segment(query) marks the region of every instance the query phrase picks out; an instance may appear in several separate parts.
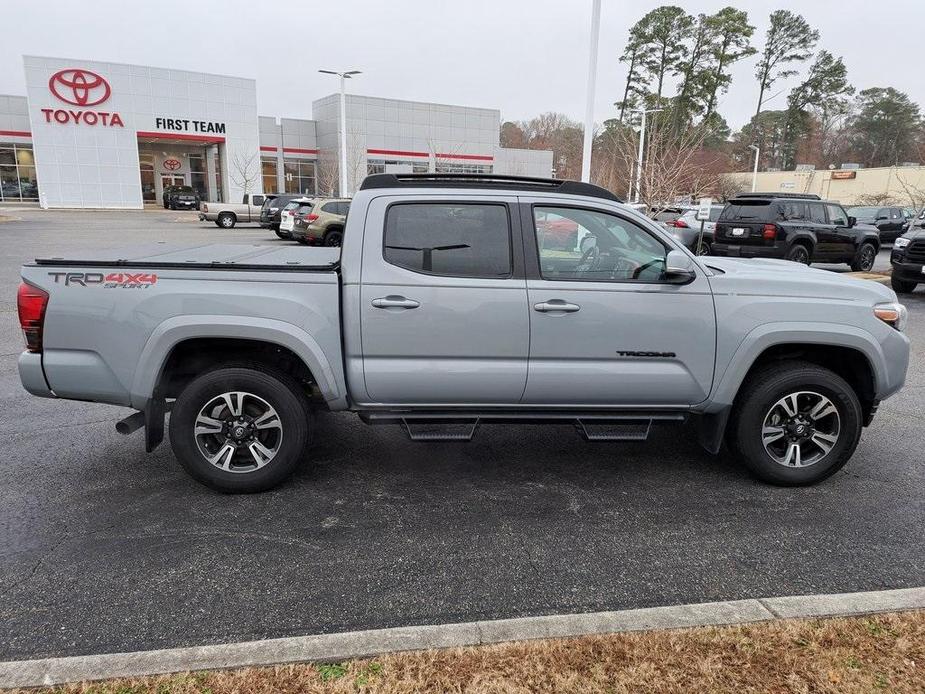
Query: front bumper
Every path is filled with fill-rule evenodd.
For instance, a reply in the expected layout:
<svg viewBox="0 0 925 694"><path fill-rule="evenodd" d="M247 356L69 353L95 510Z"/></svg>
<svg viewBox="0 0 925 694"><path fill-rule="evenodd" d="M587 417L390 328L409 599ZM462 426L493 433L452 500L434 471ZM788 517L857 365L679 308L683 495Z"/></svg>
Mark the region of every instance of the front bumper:
<svg viewBox="0 0 925 694"><path fill-rule="evenodd" d="M894 252L891 258L892 274L894 278L901 281L908 282L925 283L925 266L921 263L913 263L905 262L901 253Z"/></svg>
<svg viewBox="0 0 925 694"><path fill-rule="evenodd" d="M771 258L780 259L785 257L786 249L784 246L775 244L770 246L758 245L742 245L723 242L714 242L711 248L711 255L726 257L759 258Z"/></svg>

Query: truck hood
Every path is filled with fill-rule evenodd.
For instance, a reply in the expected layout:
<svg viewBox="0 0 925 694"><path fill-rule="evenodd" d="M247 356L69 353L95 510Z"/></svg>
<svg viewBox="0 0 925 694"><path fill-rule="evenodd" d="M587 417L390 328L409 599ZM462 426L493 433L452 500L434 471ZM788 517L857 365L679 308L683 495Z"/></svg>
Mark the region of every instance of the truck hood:
<svg viewBox="0 0 925 694"><path fill-rule="evenodd" d="M873 304L896 301L896 294L888 287L880 283L826 270L817 269L790 261L773 259L737 259L721 257L700 258L706 266L714 271L714 276L710 278L711 285L716 293L757 294L771 296L787 296L816 299L851 300Z"/></svg>

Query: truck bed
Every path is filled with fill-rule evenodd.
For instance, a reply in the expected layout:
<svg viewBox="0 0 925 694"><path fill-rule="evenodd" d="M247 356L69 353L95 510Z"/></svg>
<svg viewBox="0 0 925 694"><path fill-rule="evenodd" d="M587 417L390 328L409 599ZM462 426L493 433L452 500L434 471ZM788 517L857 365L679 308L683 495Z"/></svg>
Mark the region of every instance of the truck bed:
<svg viewBox="0 0 925 694"><path fill-rule="evenodd" d="M196 246L186 246L162 243L151 243L122 249L98 250L65 257L36 258L35 264L40 266L112 268L117 267L128 267L142 269L166 269L170 268L269 271L321 272L334 270L339 266L340 248L308 248L297 246L268 246L241 244L208 244Z"/></svg>

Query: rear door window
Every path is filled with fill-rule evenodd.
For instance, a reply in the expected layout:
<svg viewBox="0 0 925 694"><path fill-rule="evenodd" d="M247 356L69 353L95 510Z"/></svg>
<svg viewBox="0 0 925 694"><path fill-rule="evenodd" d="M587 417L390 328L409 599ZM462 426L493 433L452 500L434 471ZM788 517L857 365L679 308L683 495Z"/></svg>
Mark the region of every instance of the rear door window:
<svg viewBox="0 0 925 694"><path fill-rule="evenodd" d="M809 209L809 217L812 222L820 224L826 224L827 222L822 204L816 204L810 203L806 205Z"/></svg>
<svg viewBox="0 0 925 694"><path fill-rule="evenodd" d="M807 219L806 203L797 201L789 201L782 204L783 210L783 216L785 221L803 221Z"/></svg>
<svg viewBox="0 0 925 694"><path fill-rule="evenodd" d="M504 278L513 275L511 229L507 205L484 203L398 203L390 206L386 213L383 256L386 262L416 272L445 276L488 278Z"/></svg>

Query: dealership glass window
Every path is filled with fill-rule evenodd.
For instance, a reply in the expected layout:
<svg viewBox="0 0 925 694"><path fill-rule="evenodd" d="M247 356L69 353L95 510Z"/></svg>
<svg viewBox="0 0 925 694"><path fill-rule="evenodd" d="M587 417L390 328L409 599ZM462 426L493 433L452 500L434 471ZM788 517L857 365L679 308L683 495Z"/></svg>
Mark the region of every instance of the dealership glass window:
<svg viewBox="0 0 925 694"><path fill-rule="evenodd" d="M285 192L291 194L299 194L314 195L317 193L316 182L316 162L307 160L284 159Z"/></svg>
<svg viewBox="0 0 925 694"><path fill-rule="evenodd" d="M0 200L7 201L33 200L38 198L38 186L31 145L7 144L0 143Z"/></svg>
<svg viewBox="0 0 925 694"><path fill-rule="evenodd" d="M140 172L143 201L156 202L155 173L155 161L154 154L146 153L140 153L139 158Z"/></svg>
<svg viewBox="0 0 925 694"><path fill-rule="evenodd" d="M261 157L261 168L264 194L274 194L278 193L277 165L277 161L275 157Z"/></svg>
<svg viewBox="0 0 925 694"><path fill-rule="evenodd" d="M426 160L422 161L410 160L396 160L374 159L367 159L367 174L371 175L379 173L385 173L387 165L398 165L411 166L413 173L429 173L429 162Z"/></svg>
<svg viewBox="0 0 925 694"><path fill-rule="evenodd" d="M200 154L189 154L188 159L190 170L190 186L194 189L201 200L208 200L207 189L207 172L204 157Z"/></svg>
<svg viewBox="0 0 925 694"><path fill-rule="evenodd" d="M435 165L435 171L438 173L457 173L480 174L491 174L494 166L490 165L437 161Z"/></svg>

